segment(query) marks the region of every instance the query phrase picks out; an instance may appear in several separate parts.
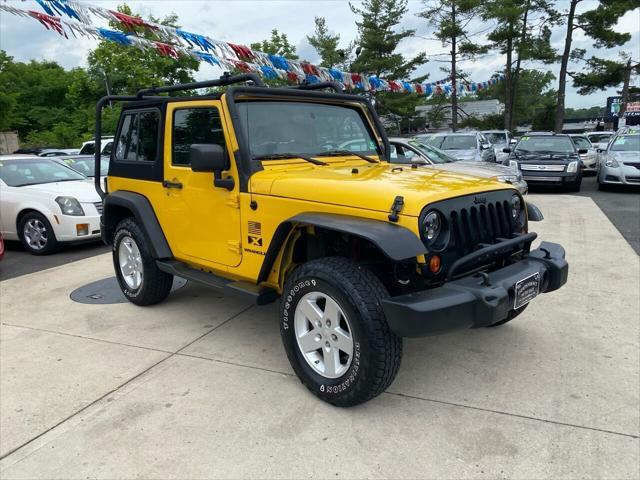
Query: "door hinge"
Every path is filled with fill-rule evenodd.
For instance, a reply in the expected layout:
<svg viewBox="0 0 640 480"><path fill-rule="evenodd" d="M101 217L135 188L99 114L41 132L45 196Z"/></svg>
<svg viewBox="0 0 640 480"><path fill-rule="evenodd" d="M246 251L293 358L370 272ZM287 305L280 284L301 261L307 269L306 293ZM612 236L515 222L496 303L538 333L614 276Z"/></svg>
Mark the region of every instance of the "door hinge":
<svg viewBox="0 0 640 480"><path fill-rule="evenodd" d="M241 245L240 241L237 241L231 240L227 242L228 246L228 250L229 250L235 253L240 254L241 252Z"/></svg>
<svg viewBox="0 0 640 480"><path fill-rule="evenodd" d="M239 208L239 195L235 194L232 194L227 197L226 201L226 205L233 208Z"/></svg>

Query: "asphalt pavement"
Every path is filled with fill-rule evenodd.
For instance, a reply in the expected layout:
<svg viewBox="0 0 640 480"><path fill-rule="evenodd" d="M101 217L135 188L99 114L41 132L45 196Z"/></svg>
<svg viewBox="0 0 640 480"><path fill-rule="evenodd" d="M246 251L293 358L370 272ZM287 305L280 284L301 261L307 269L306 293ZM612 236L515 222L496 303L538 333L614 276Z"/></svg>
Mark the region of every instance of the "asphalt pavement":
<svg viewBox="0 0 640 480"><path fill-rule="evenodd" d="M513 479L640 478L639 342L640 299L637 294L640 258L591 199L584 196L533 194L530 199L545 212L545 220L534 226L540 238L564 245L570 265L568 284L558 291L538 297L518 319L498 328L469 330L433 337L405 340L403 364L395 381L384 394L363 405L343 410L317 400L294 376L280 342L277 304L259 307L189 282L162 303L148 308L127 303L90 305L72 301L69 294L78 288L114 275L109 253L0 282L0 475L1 479L224 478L508 478Z"/></svg>

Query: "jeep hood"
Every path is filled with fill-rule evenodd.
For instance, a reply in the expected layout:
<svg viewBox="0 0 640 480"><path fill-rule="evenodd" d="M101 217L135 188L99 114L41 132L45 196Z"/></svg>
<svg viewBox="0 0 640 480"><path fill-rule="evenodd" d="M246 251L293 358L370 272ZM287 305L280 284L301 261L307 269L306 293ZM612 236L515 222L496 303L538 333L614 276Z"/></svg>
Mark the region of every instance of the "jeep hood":
<svg viewBox="0 0 640 480"><path fill-rule="evenodd" d="M443 199L480 192L504 189L505 185L486 178L479 178L456 172L433 169L417 169L382 162L378 164L330 164L326 166L317 166L294 164L272 168L267 166L265 170L255 173L251 178L251 191L255 194L261 194L301 200L317 203L340 205L378 211L388 212L396 196L404 196L404 207L402 211L404 215L418 216L425 205Z"/></svg>

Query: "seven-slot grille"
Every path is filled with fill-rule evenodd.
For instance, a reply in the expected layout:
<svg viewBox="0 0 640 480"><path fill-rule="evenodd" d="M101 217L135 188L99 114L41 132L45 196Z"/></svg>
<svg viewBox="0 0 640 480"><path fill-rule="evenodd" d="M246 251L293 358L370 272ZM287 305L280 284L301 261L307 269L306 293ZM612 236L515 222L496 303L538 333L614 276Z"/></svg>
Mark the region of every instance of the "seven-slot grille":
<svg viewBox="0 0 640 480"><path fill-rule="evenodd" d="M103 210L103 206L102 202L94 202L94 205L98 213L101 215Z"/></svg>
<svg viewBox="0 0 640 480"><path fill-rule="evenodd" d="M485 205L472 206L458 210L451 211L449 218L453 245L460 256L470 253L483 244L492 244L501 239L512 238L515 226L511 219L511 206L509 200L490 202Z"/></svg>

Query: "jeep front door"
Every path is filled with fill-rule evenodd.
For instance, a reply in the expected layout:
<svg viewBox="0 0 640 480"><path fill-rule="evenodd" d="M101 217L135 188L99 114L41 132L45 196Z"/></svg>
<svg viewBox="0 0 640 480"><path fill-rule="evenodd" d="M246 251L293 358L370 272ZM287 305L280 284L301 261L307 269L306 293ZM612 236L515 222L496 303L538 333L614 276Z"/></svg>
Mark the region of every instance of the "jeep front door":
<svg viewBox="0 0 640 480"><path fill-rule="evenodd" d="M161 215L164 230L175 257L179 260L210 264L214 268L218 266L237 266L241 260L241 246L240 215L236 166L231 154L229 131L225 122L221 102L216 99L168 103L166 116L164 180L163 185L166 192L166 209ZM192 144L213 144L221 146L229 157L229 170L224 173L237 180L232 190L214 186L214 173L194 172L190 167L190 149Z"/></svg>

